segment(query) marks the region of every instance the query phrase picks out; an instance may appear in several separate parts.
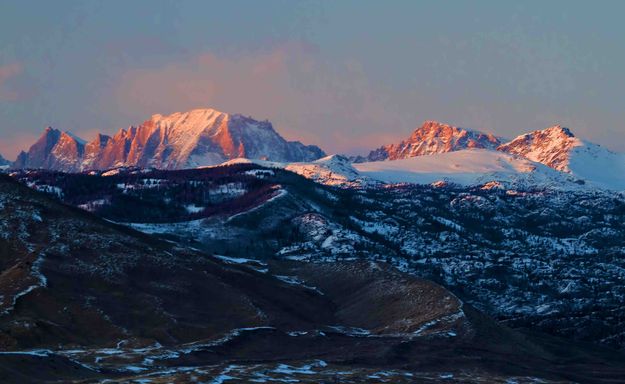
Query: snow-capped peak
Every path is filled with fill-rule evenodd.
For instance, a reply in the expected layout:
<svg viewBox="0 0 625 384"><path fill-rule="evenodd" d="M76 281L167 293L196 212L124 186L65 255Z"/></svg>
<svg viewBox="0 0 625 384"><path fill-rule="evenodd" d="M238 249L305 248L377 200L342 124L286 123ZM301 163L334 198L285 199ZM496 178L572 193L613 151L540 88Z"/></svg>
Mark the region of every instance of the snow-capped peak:
<svg viewBox="0 0 625 384"><path fill-rule="evenodd" d="M500 146L497 150L521 156L536 162L544 164L556 170L571 174L578 178L598 187L619 190L625 189L625 155L612 152L596 144L579 139L567 128L556 125L546 129L535 131L519 136L510 142Z"/></svg>
<svg viewBox="0 0 625 384"><path fill-rule="evenodd" d="M387 145L379 148L371 152L367 158L368 161L393 160L409 158L418 156L449 152L472 148L495 149L500 143L500 139L493 135L470 129L456 127L451 125L432 120L426 120L423 125L415 130L408 139L402 141L398 144Z"/></svg>
<svg viewBox="0 0 625 384"><path fill-rule="evenodd" d="M574 148L589 145L575 136L568 128L556 125L542 130L538 130L519 136L513 140L498 147L498 150L509 153L525 157L533 161L541 163L560 171L570 172L569 164L571 157L571 152Z"/></svg>

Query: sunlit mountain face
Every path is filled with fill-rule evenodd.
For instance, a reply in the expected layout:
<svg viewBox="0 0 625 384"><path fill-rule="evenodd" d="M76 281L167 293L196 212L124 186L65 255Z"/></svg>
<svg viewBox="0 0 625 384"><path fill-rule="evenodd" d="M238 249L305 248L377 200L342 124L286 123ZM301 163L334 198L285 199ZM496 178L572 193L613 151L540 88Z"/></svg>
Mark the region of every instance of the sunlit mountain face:
<svg viewBox="0 0 625 384"><path fill-rule="evenodd" d="M153 167L167 169L178 169L218 164L230 159L245 157L253 159L271 159L275 161L309 161L322 157L326 154L315 146L306 146L298 142L289 142L282 138L267 121L262 122L240 115L232 115L211 109L198 109L183 113L176 113L168 116L154 115L142 124L121 130L111 137L99 133L92 142L87 142L67 132L63 132L57 129L47 128L37 142L31 146L29 150L20 154L12 167L19 168L41 168L74 172L83 170L102 169L124 166Z"/></svg>

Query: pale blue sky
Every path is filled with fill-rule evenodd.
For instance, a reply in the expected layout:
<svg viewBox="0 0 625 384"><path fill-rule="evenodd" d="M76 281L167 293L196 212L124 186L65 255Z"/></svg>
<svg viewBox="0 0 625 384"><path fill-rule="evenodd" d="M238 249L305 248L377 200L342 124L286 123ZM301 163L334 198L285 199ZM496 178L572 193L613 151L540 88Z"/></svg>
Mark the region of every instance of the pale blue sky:
<svg viewBox="0 0 625 384"><path fill-rule="evenodd" d="M0 0L0 153L11 159L49 124L91 139L96 131L112 133L122 127L140 123L154 113L165 113L207 106L271 120L286 137L320 145L329 152L359 152L406 136L425 119L433 119L509 137L558 123L570 127L577 135L619 151L625 151L625 22L625 2L521 1L342 1L308 2L286 1L14 1Z"/></svg>

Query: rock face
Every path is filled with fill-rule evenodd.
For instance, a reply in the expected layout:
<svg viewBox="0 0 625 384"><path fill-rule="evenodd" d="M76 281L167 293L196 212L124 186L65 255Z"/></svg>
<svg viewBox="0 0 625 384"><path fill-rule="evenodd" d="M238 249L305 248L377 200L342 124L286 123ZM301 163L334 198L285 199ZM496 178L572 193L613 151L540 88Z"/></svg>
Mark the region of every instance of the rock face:
<svg viewBox="0 0 625 384"><path fill-rule="evenodd" d="M383 146L371 152L366 158L367 161L394 160L426 155L455 151L474 148L490 149L494 149L501 144L499 139L493 135L467 129L460 128L434 121L426 121L420 128L416 129L408 139L404 140L398 144L394 144Z"/></svg>
<svg viewBox="0 0 625 384"><path fill-rule="evenodd" d="M578 138L568 129L558 125L542 130L536 131L520 136L508 143L501 145L498 150L524 157L570 175L595 187L620 191L625 189L625 154L613 152L599 145Z"/></svg>
<svg viewBox="0 0 625 384"><path fill-rule="evenodd" d="M496 148L501 151L521 156L533 161L541 163L560 171L570 172L569 166L573 149L578 147L582 147L586 145L583 141L579 139L567 128L558 125L542 130L538 130L519 136L513 140Z"/></svg>
<svg viewBox="0 0 625 384"><path fill-rule="evenodd" d="M211 109L198 109L183 113L176 113L166 116L156 114L139 126L121 130L112 137L100 134L91 142L85 143L68 133L48 128L37 142L26 152L21 153L14 165L15 168L42 168L74 172L92 169L104 169L123 166L153 167L167 169L177 169L218 164L230 159L242 157L253 159L266 159L276 161L312 161L324 156L324 152L316 146L306 146L299 142L290 142L281 137L273 128L272 124L267 121L262 122L236 114L232 115Z"/></svg>
<svg viewBox="0 0 625 384"><path fill-rule="evenodd" d="M37 141L30 148L27 152L21 152L13 165L14 168L41 168L52 169L69 172L74 171L78 168L84 152L85 143L81 140L69 133L48 127Z"/></svg>

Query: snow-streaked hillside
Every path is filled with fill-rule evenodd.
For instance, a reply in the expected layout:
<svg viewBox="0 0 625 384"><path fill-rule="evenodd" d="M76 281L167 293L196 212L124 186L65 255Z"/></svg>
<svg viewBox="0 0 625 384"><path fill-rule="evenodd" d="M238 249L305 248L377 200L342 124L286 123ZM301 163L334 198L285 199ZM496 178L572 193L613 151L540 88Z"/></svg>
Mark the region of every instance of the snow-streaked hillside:
<svg viewBox="0 0 625 384"><path fill-rule="evenodd" d="M253 160L245 158L234 159L220 164L220 166L224 165L245 164L256 164L264 167L285 169L317 182L325 185L346 187L355 186L361 186L377 182L375 180L364 177L355 169L349 159L344 156L338 155L331 155L312 162L299 162L289 163L259 160Z"/></svg>
<svg viewBox="0 0 625 384"><path fill-rule="evenodd" d="M178 171L149 171L128 170L100 176L66 175L43 171L14 172L13 176L25 184L117 223L129 223L140 231L166 235L169 241L177 237L210 253L239 259L320 261L355 260L383 261L409 272L445 283L466 295L466 302L483 309L514 326L538 326L546 332L623 347L625 271L622 255L625 251L625 199L623 194L584 188L578 190L490 188L501 184L489 183L484 186L390 184L375 188L337 190L313 183L282 169L261 168L246 160L230 161L230 166ZM488 164L472 164L475 169L493 170ZM317 162L327 165L342 158L334 157ZM306 164L294 164L298 170L311 170ZM519 172L524 171L523 165L514 164ZM285 165L265 162L265 166Z"/></svg>
<svg viewBox="0 0 625 384"><path fill-rule="evenodd" d="M341 186L358 185L367 182L362 176L352 165L346 157L338 155L332 155L323 158L311 163L292 163L285 166L285 169L301 175L309 179L328 185Z"/></svg>

